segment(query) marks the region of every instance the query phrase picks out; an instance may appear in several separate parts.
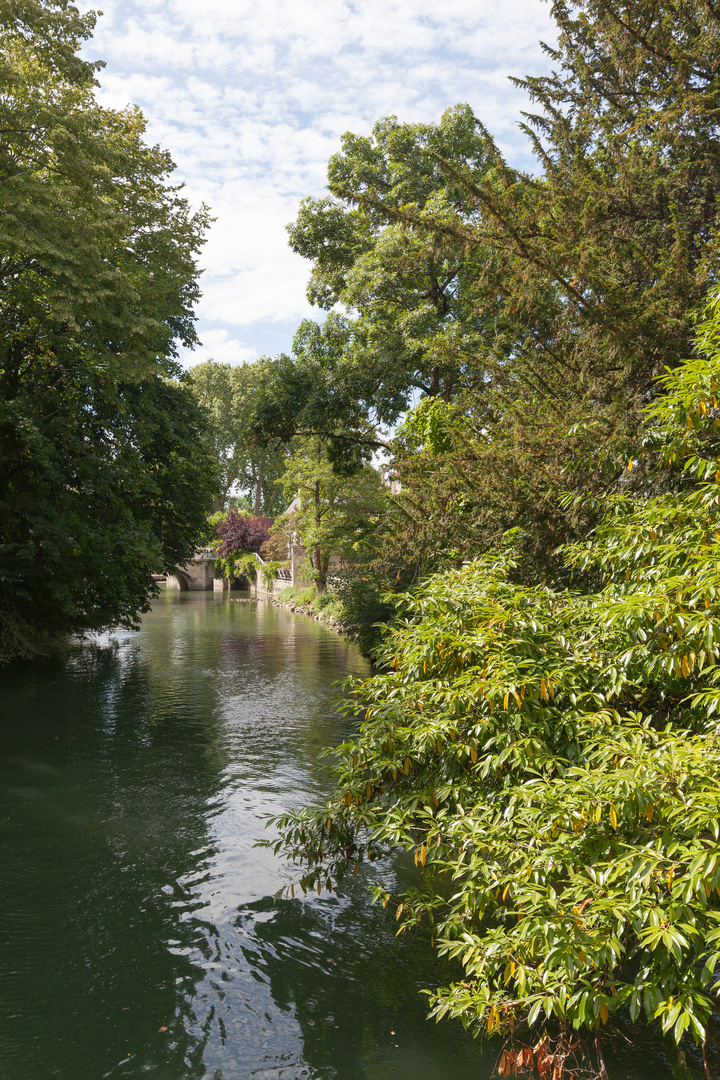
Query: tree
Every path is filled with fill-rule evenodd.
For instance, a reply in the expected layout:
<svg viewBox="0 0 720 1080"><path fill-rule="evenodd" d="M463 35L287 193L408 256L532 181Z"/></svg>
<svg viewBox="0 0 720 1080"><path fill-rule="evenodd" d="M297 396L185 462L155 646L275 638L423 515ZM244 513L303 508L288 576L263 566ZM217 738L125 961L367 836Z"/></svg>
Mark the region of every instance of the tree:
<svg viewBox="0 0 720 1080"><path fill-rule="evenodd" d="M196 258L208 217L204 209L193 215L177 189L166 182L173 165L167 153L143 143L144 119L135 108L121 112L99 108L93 96L95 66L81 59L78 51L93 29L94 14L82 16L65 0L28 0L3 5L0 15L0 181L0 653L3 659L32 654L54 635L114 624L134 625L153 589L152 572L183 563L204 536L206 510L215 486L214 464L200 448L203 420L182 379L175 358L177 340L191 346L195 341L193 305L198 294Z"/></svg>
<svg viewBox="0 0 720 1080"><path fill-rule="evenodd" d="M421 874L415 887L394 896L379 882L375 895L394 908L401 928L424 930L441 951L461 959L465 978L431 994L434 1015L460 1017L471 1029L505 1038L498 1071L578 1071L594 1062L594 1075L605 1076L600 1033L611 1016L622 1013L656 1022L679 1046L678 1068L683 1068L686 1041L700 1047L709 1077L707 1028L720 1005L720 825L716 780L720 759L720 591L717 583L720 537L720 294L715 294L698 340L705 354L662 376L662 395L646 412L646 424L625 469L629 476L642 461L646 469L677 474L672 491L642 498L627 491L605 498L603 523L592 540L565 551L568 561L602 576L605 586L589 594L514 584L509 560L500 553L431 579L398 601L398 616L377 656L384 672L353 684L355 703L366 715L357 735L337 749L336 789L324 807L285 815L279 822L286 851L305 862L304 888L330 886L359 862L399 847L413 852Z"/></svg>
<svg viewBox="0 0 720 1080"><path fill-rule="evenodd" d="M415 393L443 398L467 424L461 438L441 455L442 478L399 448L405 510L398 515L402 544L388 531L393 552L454 550L462 557L493 549L508 526L517 525L525 580L567 580L552 551L596 524L590 503L569 513L555 496L563 488L600 493L622 477L607 467L623 444L632 440L661 369L693 354L693 313L716 275L718 162L717 14L711 3L615 3L604 0L558 1L552 7L560 32L552 76L520 80L534 101L524 127L539 162L536 177L511 169L483 125L465 105L448 111L438 125L408 125L391 118L379 122L369 138L348 134L328 167L328 198L306 201L290 231L292 247L313 261L308 297L327 307L339 302L352 312L335 358L329 354L321 378L302 379L309 367L304 353L298 354L293 385L298 415L314 417L314 431L337 432L339 416L350 415L355 436L361 436L362 416L394 422ZM446 480L463 508L464 535L454 537L442 500ZM586 469L578 467L577 458L593 447L596 461Z"/></svg>
<svg viewBox="0 0 720 1080"><path fill-rule="evenodd" d="M482 250L468 254L466 240L437 226L443 215L470 225L476 217L474 196L448 175L451 167L479 183L492 169L498 154L486 132L467 104L446 111L439 124L402 124L394 116L379 121L368 138L347 133L342 140L342 151L331 159L328 168L329 197L303 200L297 220L289 228L291 248L313 262L307 298L327 310L340 303L356 314L343 356L342 375L354 378L355 390L379 423L393 423L407 407L413 392L450 397L474 379L477 361L469 369L468 361L492 329L474 305L474 282L482 259L492 256Z"/></svg>
<svg viewBox="0 0 720 1080"><path fill-rule="evenodd" d="M369 418L362 390L352 369L343 363L344 349L352 333L352 322L337 313L331 313L321 326L307 319L302 323L294 339L292 356L282 354L263 363L254 402L251 424L251 445L272 448L277 445L290 445L295 438L318 438L323 442L328 459L338 473L350 474L368 464L374 450L387 447L388 443Z"/></svg>
<svg viewBox="0 0 720 1080"><path fill-rule="evenodd" d="M366 556L368 538L372 531L374 522L382 510L386 493L378 471L367 465L348 475L340 475L334 470L321 441L315 437L301 440L289 461L283 480L287 495L295 494L299 502L288 516L286 527L295 534L308 553L311 575L319 591L326 589L329 570L333 556L353 562L362 561Z"/></svg>
<svg viewBox="0 0 720 1080"><path fill-rule="evenodd" d="M267 367L267 362L237 366L225 365L210 360L190 368L189 374L194 395L208 414L207 434L208 448L218 463L222 488L217 500L216 510L224 509L233 490L238 489L245 496L255 517L281 510L282 488L279 481L285 466L286 453L275 440L261 442L253 438L252 424L260 385Z"/></svg>
<svg viewBox="0 0 720 1080"><path fill-rule="evenodd" d="M235 510L231 509L224 520L218 524L217 531L222 541L218 550L221 557L225 557L239 552L252 552L259 553L263 546L267 542L272 519L265 517L252 517L248 515L240 514Z"/></svg>

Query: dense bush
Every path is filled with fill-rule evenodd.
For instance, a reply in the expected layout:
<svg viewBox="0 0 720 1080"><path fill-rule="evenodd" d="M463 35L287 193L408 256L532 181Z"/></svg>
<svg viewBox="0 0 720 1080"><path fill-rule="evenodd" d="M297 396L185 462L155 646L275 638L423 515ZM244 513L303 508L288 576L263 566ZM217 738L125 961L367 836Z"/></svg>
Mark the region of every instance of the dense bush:
<svg viewBox="0 0 720 1080"><path fill-rule="evenodd" d="M281 818L282 845L306 866L303 887L329 887L357 864L399 846L412 852L422 875L417 887L393 897L380 881L376 896L394 907L399 927L424 929L441 952L460 958L465 978L432 994L433 1014L456 1016L474 1030L506 1039L501 1071L577 1072L593 1063L603 1076L599 1031L616 1015L655 1022L680 1045L687 1036L702 1048L707 1073L707 1028L720 1007L720 592L720 299L715 299L699 340L711 358L688 361L662 379L660 397L625 469L675 473L674 492L644 499L626 492L604 501L604 522L593 540L564 553L570 564L602 576L604 588L589 594L516 584L509 559L489 556L431 580L397 602L398 614L378 653L386 671L351 686L366 715L357 736L337 750L337 787L326 805Z"/></svg>
<svg viewBox="0 0 720 1080"><path fill-rule="evenodd" d="M362 573L362 568L337 574L333 579L332 592L337 597L338 605L337 623L342 632L355 641L364 655L371 656L379 644L383 625L394 615L395 610L392 604L382 598L378 585L374 579Z"/></svg>
<svg viewBox="0 0 720 1080"><path fill-rule="evenodd" d="M232 508L223 519L217 524L217 533L221 540L219 551L221 558L241 552L259 552L268 539L270 527L273 523L273 518L245 515Z"/></svg>

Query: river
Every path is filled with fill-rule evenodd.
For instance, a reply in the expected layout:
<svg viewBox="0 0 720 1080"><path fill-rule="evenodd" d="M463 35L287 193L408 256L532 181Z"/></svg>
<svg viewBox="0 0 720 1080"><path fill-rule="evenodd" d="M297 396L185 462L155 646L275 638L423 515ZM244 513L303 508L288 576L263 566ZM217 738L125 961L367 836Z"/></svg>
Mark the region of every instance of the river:
<svg viewBox="0 0 720 1080"><path fill-rule="evenodd" d="M369 905L367 869L336 894L291 900L274 898L298 873L255 841L265 833L265 816L321 797L329 782L317 750L344 738L351 724L338 713L333 683L347 674L368 670L355 648L310 619L232 596L165 592L136 632L118 631L89 642L71 643L62 657L39 665L23 665L0 674L0 1080L276 1080L486 1080L491 1074L498 1047L483 1048L456 1024L427 1022L422 990L453 976L422 940L397 938L392 913ZM651 1044L633 1049L619 1037L610 1048L611 1080L671 1080L664 1053ZM378 870L387 884L416 872L400 857Z"/></svg>

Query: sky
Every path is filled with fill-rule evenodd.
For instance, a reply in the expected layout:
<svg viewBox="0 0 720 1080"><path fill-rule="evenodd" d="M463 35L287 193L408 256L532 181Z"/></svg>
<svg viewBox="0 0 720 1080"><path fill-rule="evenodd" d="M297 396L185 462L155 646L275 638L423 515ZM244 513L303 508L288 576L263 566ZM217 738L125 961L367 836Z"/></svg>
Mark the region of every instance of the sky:
<svg viewBox="0 0 720 1080"><path fill-rule="evenodd" d="M130 103L139 105L148 121L147 140L170 150L192 206L208 203L215 219L201 258L203 296L197 311L201 347L181 356L186 366L211 358L233 365L289 350L300 319L323 316L304 297L310 265L288 248L285 226L295 218L301 198L323 194L328 158L339 149L343 132L369 134L377 119L391 114L406 122L437 122L445 108L466 101L491 131L513 166L535 167L517 123L528 101L507 77L547 72L550 64L539 42L555 43L554 28L546 0L308 0L101 0L77 5L83 9L103 7L94 38L84 50L88 58L105 60L99 96L104 105L120 108Z"/></svg>

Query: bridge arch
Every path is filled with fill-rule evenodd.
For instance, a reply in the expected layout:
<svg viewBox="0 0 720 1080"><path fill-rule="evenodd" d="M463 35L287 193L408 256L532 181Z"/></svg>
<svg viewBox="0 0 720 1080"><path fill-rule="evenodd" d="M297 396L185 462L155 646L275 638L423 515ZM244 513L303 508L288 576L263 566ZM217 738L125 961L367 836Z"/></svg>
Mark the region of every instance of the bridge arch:
<svg viewBox="0 0 720 1080"><path fill-rule="evenodd" d="M190 591L190 578L188 574L182 570L178 569L173 575L168 575L168 584L172 584L181 591Z"/></svg>

